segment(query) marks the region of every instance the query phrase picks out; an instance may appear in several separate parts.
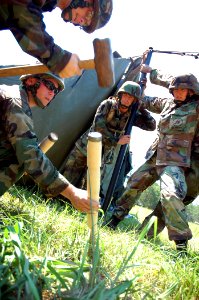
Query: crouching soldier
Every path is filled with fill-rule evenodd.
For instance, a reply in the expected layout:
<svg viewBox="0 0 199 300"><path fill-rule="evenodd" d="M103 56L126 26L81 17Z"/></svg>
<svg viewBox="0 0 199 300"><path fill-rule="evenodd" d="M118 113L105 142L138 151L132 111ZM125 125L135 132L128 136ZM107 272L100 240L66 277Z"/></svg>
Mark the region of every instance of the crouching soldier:
<svg viewBox="0 0 199 300"><path fill-rule="evenodd" d="M21 84L12 86L1 85L0 88L0 196L4 194L10 187L16 183L25 172L36 182L47 196L52 197L61 194L69 200L75 208L83 212L90 212L90 201L87 197L87 192L79 189L74 186L64 177L58 172L51 162L39 147L37 137L34 131L31 108L35 106L44 108L54 99L56 95L64 89L64 81L57 76L50 73L41 73L43 74L25 75L21 77ZM93 209L98 211L98 204L93 200Z"/></svg>

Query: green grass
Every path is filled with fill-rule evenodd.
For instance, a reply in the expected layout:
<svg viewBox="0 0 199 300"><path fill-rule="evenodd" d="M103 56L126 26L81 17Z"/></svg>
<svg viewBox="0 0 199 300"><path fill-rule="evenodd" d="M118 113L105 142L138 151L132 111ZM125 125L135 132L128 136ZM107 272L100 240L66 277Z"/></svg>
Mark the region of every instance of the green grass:
<svg viewBox="0 0 199 300"><path fill-rule="evenodd" d="M199 299L199 226L195 224L189 223L193 233L193 238L189 244L189 256L177 258L174 243L168 240L166 228L152 243L144 238L147 228L140 235L136 230L136 224L142 221L150 211L144 208L136 206L131 211L134 217L124 220L116 231L112 232L107 228L99 228L99 236L95 245L90 245L89 240L90 233L87 224L86 216L76 211L60 199L43 199L39 193L18 188L14 186L10 191L0 198L0 215L4 225L1 225L0 237L1 241L0 272L0 299L79 299L83 300L146 299L159 299L194 300Z"/></svg>

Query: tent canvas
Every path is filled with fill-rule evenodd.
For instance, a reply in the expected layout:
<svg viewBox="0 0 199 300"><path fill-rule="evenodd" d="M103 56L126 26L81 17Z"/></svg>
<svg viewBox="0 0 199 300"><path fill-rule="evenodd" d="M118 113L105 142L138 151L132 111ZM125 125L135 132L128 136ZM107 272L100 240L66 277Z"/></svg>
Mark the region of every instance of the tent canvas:
<svg viewBox="0 0 199 300"><path fill-rule="evenodd" d="M85 70L81 77L77 76L65 80L65 90L57 96L54 100L46 109L42 110L38 108L33 108L33 116L35 127L35 131L40 141L51 132L55 132L58 136L58 140L52 148L48 151L47 155L55 166L60 169L64 162L74 143L79 137L91 124L95 112L101 101L108 98L112 94L130 62L130 59L124 58L114 58L115 85L108 88L102 88L98 85L96 72L93 70ZM4 84L11 85L20 83L19 77L8 77L6 78L0 78L0 84Z"/></svg>

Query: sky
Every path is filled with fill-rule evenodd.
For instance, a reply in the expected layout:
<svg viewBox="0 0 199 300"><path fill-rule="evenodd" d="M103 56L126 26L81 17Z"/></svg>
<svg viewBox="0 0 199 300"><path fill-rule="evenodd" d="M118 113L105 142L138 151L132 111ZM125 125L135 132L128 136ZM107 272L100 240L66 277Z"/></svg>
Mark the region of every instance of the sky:
<svg viewBox="0 0 199 300"><path fill-rule="evenodd" d="M199 53L198 32L198 0L144 0L140 1L128 0L113 0L113 13L110 21L105 27L90 34L86 33L81 29L63 21L60 16L61 12L58 7L50 13L44 13L44 21L46 25L46 31L53 37L56 44L69 51L78 54L81 59L89 59L94 57L93 46L92 42L96 38L110 38L112 51L117 51L121 56L126 58L140 55L151 46L154 50L167 51L194 52ZM151 61L150 65L155 68L161 69L164 73L179 74L191 72L199 79L199 60L191 56L184 56L169 54L159 54L154 52ZM19 64L32 64L38 60L24 53L19 46L10 32L6 31L0 31L1 48L0 46L0 65ZM144 160L144 156L147 149L155 137L156 132L146 132L135 128L132 131L131 145L133 153L134 168L137 168ZM145 92L147 95L163 97L169 96L168 91L164 88L152 85L148 81L147 88Z"/></svg>

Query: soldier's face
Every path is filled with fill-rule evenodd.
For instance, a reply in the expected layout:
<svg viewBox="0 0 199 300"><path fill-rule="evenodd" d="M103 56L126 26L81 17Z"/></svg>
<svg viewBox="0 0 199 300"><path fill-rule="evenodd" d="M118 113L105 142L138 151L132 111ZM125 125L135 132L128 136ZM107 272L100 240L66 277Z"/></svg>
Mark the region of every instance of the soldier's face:
<svg viewBox="0 0 199 300"><path fill-rule="evenodd" d="M44 106L47 106L52 100L57 93L58 89L58 84L56 80L52 78L48 78L42 81L43 80L41 80L39 88L37 89L37 93L36 95L40 100Z"/></svg>
<svg viewBox="0 0 199 300"><path fill-rule="evenodd" d="M84 26L88 26L92 23L91 22L94 12L92 7L82 7L84 8L79 7L75 9L71 9L71 15L70 17L69 13L65 13L64 17L63 15L64 20L66 20L76 25Z"/></svg>
<svg viewBox="0 0 199 300"><path fill-rule="evenodd" d="M173 92L174 99L178 101L185 101L185 100L187 97L189 90L187 89L174 89Z"/></svg>
<svg viewBox="0 0 199 300"><path fill-rule="evenodd" d="M136 101L136 98L133 96L127 93L122 93L121 98L121 102L120 100L121 106L122 106L127 109L132 105L132 103Z"/></svg>

